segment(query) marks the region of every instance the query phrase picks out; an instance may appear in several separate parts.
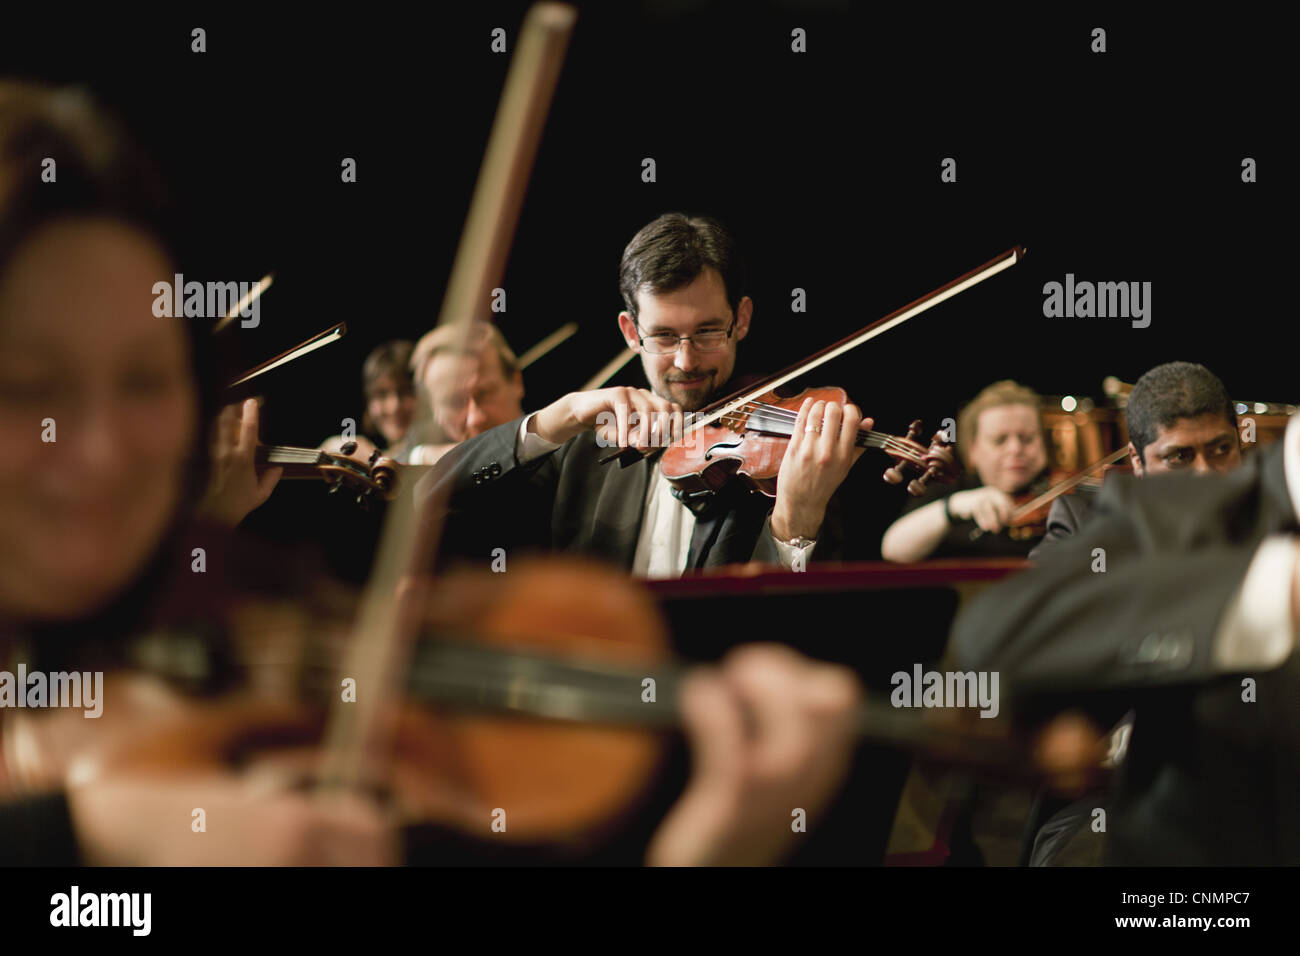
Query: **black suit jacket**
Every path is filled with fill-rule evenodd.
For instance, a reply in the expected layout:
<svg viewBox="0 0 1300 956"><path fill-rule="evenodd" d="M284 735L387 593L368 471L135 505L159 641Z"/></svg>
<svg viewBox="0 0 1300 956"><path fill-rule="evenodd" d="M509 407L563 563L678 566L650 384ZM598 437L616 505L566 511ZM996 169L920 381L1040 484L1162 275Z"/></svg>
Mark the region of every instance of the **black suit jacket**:
<svg viewBox="0 0 1300 956"><path fill-rule="evenodd" d="M1097 491L1093 489L1080 487L1073 494L1061 495L1052 501L1046 524L1046 533L1039 543L1030 551L1028 557L1031 561L1040 562L1044 556L1055 548L1057 542L1072 537L1089 517L1095 506Z"/></svg>
<svg viewBox="0 0 1300 956"><path fill-rule="evenodd" d="M1225 609L1241 583L1259 544L1268 534L1296 532L1297 526L1283 471L1281 442L1224 476L1117 477L1106 482L1093 516L1076 535L1055 545L1039 566L987 591L955 622L953 648L963 668L998 671L1011 696L1040 695L1053 708L1081 704L1108 727L1130 706L1137 714L1128 756L1118 776L1110 828L1112 863L1169 864L1300 864L1300 656L1295 653L1275 669L1229 674L1216 667L1211 653ZM1242 702L1242 676L1257 680L1257 703ZM1095 570L1100 553L1104 551L1105 571Z"/></svg>
<svg viewBox="0 0 1300 956"><path fill-rule="evenodd" d="M521 465L515 457L515 444L522 419L516 419L464 442L443 457L423 480L418 494L447 493L449 504L442 553L486 561L494 548L582 553L631 569L641 529L646 496L658 454L624 468L619 463L598 464L611 450L597 446L595 432L583 432L548 454ZM770 533L770 514L775 501L734 481L710 500L691 505L697 515L688 557L688 569L752 561L779 563L779 554ZM835 560L842 552L842 534L836 501L832 499L812 560Z"/></svg>

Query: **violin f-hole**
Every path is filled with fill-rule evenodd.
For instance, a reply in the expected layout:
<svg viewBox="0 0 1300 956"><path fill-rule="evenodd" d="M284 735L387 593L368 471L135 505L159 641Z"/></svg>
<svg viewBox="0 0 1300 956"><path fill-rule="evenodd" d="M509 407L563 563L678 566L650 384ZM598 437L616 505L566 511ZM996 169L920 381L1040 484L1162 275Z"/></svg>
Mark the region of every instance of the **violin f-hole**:
<svg viewBox="0 0 1300 956"><path fill-rule="evenodd" d="M739 448L744 440L744 435L739 435L734 442L724 441L719 441L714 443L705 451L704 458L707 461L712 461L716 450L720 449L735 450Z"/></svg>

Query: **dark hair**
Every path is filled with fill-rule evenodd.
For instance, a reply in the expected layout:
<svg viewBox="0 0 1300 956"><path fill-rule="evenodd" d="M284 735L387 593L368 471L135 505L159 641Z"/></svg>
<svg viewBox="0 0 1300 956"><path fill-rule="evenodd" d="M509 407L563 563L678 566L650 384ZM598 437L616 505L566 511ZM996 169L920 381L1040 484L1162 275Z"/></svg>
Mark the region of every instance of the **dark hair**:
<svg viewBox="0 0 1300 956"><path fill-rule="evenodd" d="M644 290L656 294L674 291L690 284L708 267L718 271L723 281L728 304L734 315L745 292L746 278L744 264L732 238L721 224L709 217L688 217L679 213L669 213L659 217L638 231L623 251L620 269L620 290L628 311L635 319L638 315L637 293Z"/></svg>
<svg viewBox="0 0 1300 956"><path fill-rule="evenodd" d="M1221 415L1235 432L1238 424L1235 409L1221 380L1202 365L1188 362L1170 362L1155 367L1142 375L1133 388L1126 405L1126 420L1130 438L1144 466L1144 449L1158 439L1159 430L1172 425L1179 419L1194 418L1207 414Z"/></svg>
<svg viewBox="0 0 1300 956"><path fill-rule="evenodd" d="M382 343L373 349L367 357L363 365L363 388L368 398L373 386L380 378L391 377L399 383L412 384L412 376L410 365L414 344L409 340L392 340Z"/></svg>
<svg viewBox="0 0 1300 956"><path fill-rule="evenodd" d="M156 168L127 135L112 116L94 105L88 94L77 88L55 89L27 82L0 81L0 272L21 243L38 228L58 218L77 216L103 217L130 224L154 239L171 262L177 259L171 240L174 233L173 211ZM53 160L54 182L42 182L46 159Z"/></svg>
<svg viewBox="0 0 1300 956"><path fill-rule="evenodd" d="M73 88L58 89L34 83L0 80L0 277L21 245L44 226L64 218L87 217L110 219L136 228L153 240L171 265L178 263L172 238L177 220L158 171L110 113L97 106L84 91ZM196 335L189 323L182 322L189 346L200 417L183 501L197 502L206 482L208 461L206 427L211 422L216 404L211 346L207 335ZM55 182L41 181L46 158L54 160Z"/></svg>
<svg viewBox="0 0 1300 956"><path fill-rule="evenodd" d="M362 428L368 434L378 434L378 429L369 412L369 404L375 385L379 379L386 377L393 379L399 387L415 392L410 366L414 343L408 340L392 340L381 344L370 352L363 364L362 377L366 408L363 414Z"/></svg>

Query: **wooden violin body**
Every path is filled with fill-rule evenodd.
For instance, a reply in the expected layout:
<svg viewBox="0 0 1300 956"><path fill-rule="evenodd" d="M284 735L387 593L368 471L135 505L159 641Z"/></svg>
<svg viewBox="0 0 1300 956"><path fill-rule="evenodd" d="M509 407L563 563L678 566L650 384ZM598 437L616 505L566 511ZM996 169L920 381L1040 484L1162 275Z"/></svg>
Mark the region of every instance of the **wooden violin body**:
<svg viewBox="0 0 1300 956"><path fill-rule="evenodd" d="M666 627L651 597L623 574L586 562L548 561L514 566L508 575L464 572L423 587L424 638L414 652L404 694L387 708L395 728L391 753L373 753L366 774L370 788L386 795L401 822L431 822L473 835L526 843L570 843L599 833L634 807L658 770L666 740L661 731L677 721ZM245 679L234 696L199 699L179 691L168 675L129 670L107 675L103 718L86 721L80 711L16 712L6 724L0 790L23 794L111 777L189 777L236 772L289 786L314 778L321 765L325 705L341 692L338 635L303 608L268 607L238 612L239 643L257 660L241 661ZM645 678L664 684L658 694L646 691ZM493 832L494 813L501 811L504 830Z"/></svg>
<svg viewBox="0 0 1300 956"><path fill-rule="evenodd" d="M777 478L800 407L808 399L845 404L849 398L844 390L836 387L809 388L792 396L782 396L776 391L769 392L722 416L715 424L703 424L691 430L685 439L667 448L660 462L661 471L674 486L689 495L715 492L735 477L745 482L750 488L771 497L776 497ZM859 431L858 446L878 448L897 460L885 478L895 484L909 472L917 476L908 484L911 494L922 494L929 480L950 481L956 477L956 460L938 432L928 448L914 441L920 430L920 422L914 422L905 438L865 429Z"/></svg>
<svg viewBox="0 0 1300 956"><path fill-rule="evenodd" d="M1015 509L1008 523L1004 526L1003 531L1011 540L1018 541L1041 538L1046 534L1048 517L1052 501L1048 501L1035 505L1033 500L1040 496L1045 487L1055 485L1069 478L1069 474L1059 470L1053 470L1043 479L1035 483L1033 487L1013 497ZM1062 495L1073 493L1066 490Z"/></svg>
<svg viewBox="0 0 1300 956"><path fill-rule="evenodd" d="M664 618L647 591L620 572L584 561L555 559L512 565L508 574L462 572L420 585L421 633L398 697L386 703L392 746L367 755L365 789L384 794L400 823L431 823L486 840L577 848L597 842L644 802L663 764L670 733L681 729L676 692L686 668L671 658ZM4 728L10 790L24 792L107 779L204 779L216 774L241 774L252 789L301 785L320 774L325 706L347 689L340 663L339 622L322 621L306 607L275 606L240 615L244 643L259 658L234 696L195 699L168 689L155 674L125 672L109 677L103 718L86 721L79 712L22 713L22 723ZM864 705L858 730L865 738L915 749L945 765L994 768L1013 779L1039 780L1041 771L1030 765L1025 743L1008 734L1008 725L950 714L901 714L884 700ZM1080 763L1095 764L1097 756L1088 749Z"/></svg>
<svg viewBox="0 0 1300 956"><path fill-rule="evenodd" d="M1013 540L1023 540L1043 537L1047 531L1047 523L1052 503L1057 497L1073 493L1077 487L1085 485L1098 490L1110 470L1128 470L1115 463L1129 454L1125 447L1115 450L1105 458L1072 475L1055 468L1046 479L1038 481L1032 488L1013 497L1015 507L1002 531ZM971 540L976 540L984 534L983 528L975 528L970 533ZM1044 491L1044 485L1050 486Z"/></svg>

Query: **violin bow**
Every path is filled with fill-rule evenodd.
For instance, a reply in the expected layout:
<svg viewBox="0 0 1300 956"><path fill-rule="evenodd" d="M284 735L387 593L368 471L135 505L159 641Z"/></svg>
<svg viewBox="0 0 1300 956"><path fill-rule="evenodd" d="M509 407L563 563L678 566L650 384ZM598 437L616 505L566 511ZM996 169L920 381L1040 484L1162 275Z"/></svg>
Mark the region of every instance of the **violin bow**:
<svg viewBox="0 0 1300 956"><path fill-rule="evenodd" d="M683 438L698 429L745 409L759 397L804 374L852 350L876 337L1005 270L1019 263L1028 250L1022 246L1015 246L972 270L791 366L764 379L756 384L717 401L694 415L684 427ZM601 464L627 456L630 462L654 453L656 449L639 452L633 449L625 449L602 458Z"/></svg>
<svg viewBox="0 0 1300 956"><path fill-rule="evenodd" d="M1105 457L1057 483L1044 492L1013 511L1009 517L1009 523L1016 522L1075 487L1097 470L1120 460L1129 454L1127 444ZM984 529L977 527L970 532L970 540L976 540L986 533Z"/></svg>
<svg viewBox="0 0 1300 956"><path fill-rule="evenodd" d="M247 370L228 383L227 388L232 388L275 368L279 367L338 340L347 333L346 322L340 322L297 345Z"/></svg>
<svg viewBox="0 0 1300 956"><path fill-rule="evenodd" d="M604 366L580 390L590 390L598 388L603 385L632 359L636 352L630 348L625 347L617 356Z"/></svg>
<svg viewBox="0 0 1300 956"><path fill-rule="evenodd" d="M441 530L442 501L428 500L417 507L411 482L389 508L371 577L364 592L341 677L355 680L355 701L335 699L326 730L324 763L319 788L358 788L364 781L366 755L390 753L395 721L394 708L384 706L394 700L419 627L423 590L418 581L431 562ZM502 278L526 187L576 16L576 9L559 3L538 3L528 10L508 73L441 309L438 326L460 324L467 344L471 319L485 312L492 290Z"/></svg>
<svg viewBox="0 0 1300 956"><path fill-rule="evenodd" d="M233 321L239 313L262 295L272 284L274 280L274 273L268 273L217 322L211 331L213 335L219 333Z"/></svg>
<svg viewBox="0 0 1300 956"><path fill-rule="evenodd" d="M1126 445L1107 456L1059 482L1043 493L1013 511L1010 520L1017 521L1077 486L1096 470L1119 461L1130 453Z"/></svg>
<svg viewBox="0 0 1300 956"><path fill-rule="evenodd" d="M577 332L578 326L576 322L570 322L563 325L529 349L518 360L518 367L521 371L544 356Z"/></svg>

